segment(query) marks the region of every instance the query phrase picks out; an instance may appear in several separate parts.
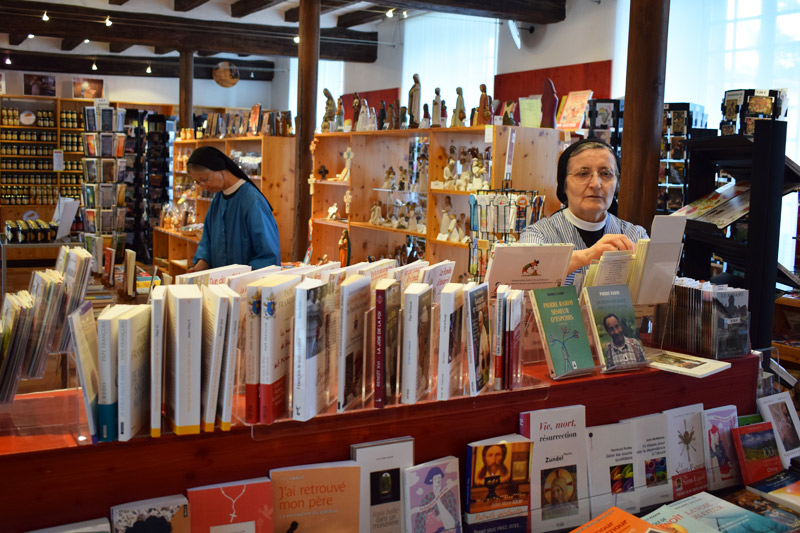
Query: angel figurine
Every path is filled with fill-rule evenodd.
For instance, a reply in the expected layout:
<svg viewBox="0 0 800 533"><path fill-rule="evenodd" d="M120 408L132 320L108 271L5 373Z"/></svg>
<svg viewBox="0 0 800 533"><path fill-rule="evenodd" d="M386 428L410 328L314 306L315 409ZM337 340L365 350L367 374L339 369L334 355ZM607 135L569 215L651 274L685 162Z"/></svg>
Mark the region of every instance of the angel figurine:
<svg viewBox="0 0 800 533"><path fill-rule="evenodd" d="M334 204L328 208L328 214L326 218L326 219L330 220L334 220L337 218L338 210L338 205L335 201Z"/></svg>
<svg viewBox="0 0 800 533"><path fill-rule="evenodd" d="M382 188L385 189L394 190L396 189L395 176L396 178L395 171L391 165L386 171Z"/></svg>
<svg viewBox="0 0 800 533"><path fill-rule="evenodd" d="M449 157L447 166L444 169L443 173L444 189L452 189L454 185L456 173L456 161L451 157Z"/></svg>

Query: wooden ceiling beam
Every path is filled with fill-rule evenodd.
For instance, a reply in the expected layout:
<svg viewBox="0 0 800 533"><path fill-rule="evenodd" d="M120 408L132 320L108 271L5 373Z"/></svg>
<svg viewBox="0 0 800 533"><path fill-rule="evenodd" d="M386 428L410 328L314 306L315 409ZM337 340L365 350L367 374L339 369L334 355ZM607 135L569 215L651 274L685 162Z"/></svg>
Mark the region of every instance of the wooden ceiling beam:
<svg viewBox="0 0 800 533"><path fill-rule="evenodd" d="M69 51L73 50L84 41L84 39L78 38L64 38L61 42L60 49L63 51Z"/></svg>
<svg viewBox="0 0 800 533"><path fill-rule="evenodd" d="M153 49L154 53L158 55L161 55L169 53L175 51L176 49L172 47L156 46Z"/></svg>
<svg viewBox="0 0 800 533"><path fill-rule="evenodd" d="M356 3L354 0L321 0L320 5L320 9L321 15L349 5ZM284 21L290 23L299 23L299 7L295 7L284 11Z"/></svg>
<svg viewBox="0 0 800 533"><path fill-rule="evenodd" d="M129 0L109 0L109 4L112 5L124 5Z"/></svg>
<svg viewBox="0 0 800 533"><path fill-rule="evenodd" d="M12 65L4 65L4 70L33 71L95 75L109 75L171 77L177 78L179 74L179 57L158 58L130 56L88 56L69 54L54 55L43 53L0 49L0 54L10 54L13 59ZM251 61L237 60L233 62L239 70L243 80L271 81L274 76L275 63L271 61ZM194 58L194 77L198 79L212 79L212 74L219 61L215 58ZM91 64L96 62L97 70L92 72ZM151 74L146 73L147 65L151 66Z"/></svg>
<svg viewBox="0 0 800 533"><path fill-rule="evenodd" d="M377 21L386 18L386 11L391 8L380 7L376 5L367 10L361 10L347 13L337 16L337 28L348 28Z"/></svg>
<svg viewBox="0 0 800 533"><path fill-rule="evenodd" d="M106 42L128 42L139 45L169 47L173 49L209 49L209 44L218 52L266 55L296 56L298 46L292 41L298 29L290 27L220 22L126 12L112 12L113 26L107 27L102 23L108 15L107 11L68 5L31 1L3 0L0 4L0 33L31 33L44 36L64 38L80 35L95 41ZM334 28L321 29L320 58L358 62L374 62L377 58L377 32L364 32ZM41 15L46 10L51 20L45 22L41 20Z"/></svg>
<svg viewBox="0 0 800 533"><path fill-rule="evenodd" d="M17 46L24 42L28 37L29 32L9 32L8 43L13 46Z"/></svg>
<svg viewBox="0 0 800 533"><path fill-rule="evenodd" d="M418 0L381 0L381 5L403 9L427 11L475 16L488 18L511 19L520 22L539 24L547 24L560 22L566 19L566 0Z"/></svg>
<svg viewBox="0 0 800 533"><path fill-rule="evenodd" d="M264 10L274 6L282 2L284 0L237 0L231 4L231 16L235 18L240 18L256 12Z"/></svg>
<svg viewBox="0 0 800 533"><path fill-rule="evenodd" d="M201 51L197 51L197 56L200 57L209 57L213 56L219 52L212 51L202 50Z"/></svg>
<svg viewBox="0 0 800 533"><path fill-rule="evenodd" d="M109 44L109 51L112 53L119 53L123 52L128 49L134 45L134 43L126 42L113 42Z"/></svg>
<svg viewBox="0 0 800 533"><path fill-rule="evenodd" d="M187 12L208 2L210 0L174 0L173 10L179 12Z"/></svg>

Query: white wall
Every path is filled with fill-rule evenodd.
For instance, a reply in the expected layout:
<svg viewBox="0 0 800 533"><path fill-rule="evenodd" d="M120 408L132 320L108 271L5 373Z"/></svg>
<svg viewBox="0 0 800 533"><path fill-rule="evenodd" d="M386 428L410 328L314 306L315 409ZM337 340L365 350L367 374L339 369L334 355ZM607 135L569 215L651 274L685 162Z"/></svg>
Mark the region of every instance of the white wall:
<svg viewBox="0 0 800 533"><path fill-rule="evenodd" d="M274 109L285 110L290 108L289 93L290 81L291 77L289 72L290 66L290 57L276 57L274 59L276 72L274 73L274 77L271 83L271 107Z"/></svg>
<svg viewBox="0 0 800 533"><path fill-rule="evenodd" d="M348 94L357 91L367 91L401 87L401 81L403 58L403 21L396 16L392 19L384 19L376 24L360 26L353 28L362 31L378 31L378 60L373 63L345 63L344 76L344 92Z"/></svg>
<svg viewBox="0 0 800 533"><path fill-rule="evenodd" d="M65 74L46 74L56 76L56 97L72 98L72 77L100 78L104 80L104 97L111 101L118 101L140 103L170 104L177 105L179 101L179 80L175 78L167 78ZM255 103L261 103L266 106L272 105L271 82L253 81L242 79L233 88L224 88L218 85L212 80L194 80L194 106L235 107L250 107ZM6 78L6 93L16 95L23 94L23 74L34 72L2 71Z"/></svg>
<svg viewBox="0 0 800 533"><path fill-rule="evenodd" d="M526 24L519 23L522 45L522 50L517 50L504 20L499 33L497 65L497 74L501 74L606 60L610 60L614 58L615 34L618 0L601 0L600 4L594 0L566 0L566 18L563 22L545 25L535 25L535 30L532 35L528 33Z"/></svg>

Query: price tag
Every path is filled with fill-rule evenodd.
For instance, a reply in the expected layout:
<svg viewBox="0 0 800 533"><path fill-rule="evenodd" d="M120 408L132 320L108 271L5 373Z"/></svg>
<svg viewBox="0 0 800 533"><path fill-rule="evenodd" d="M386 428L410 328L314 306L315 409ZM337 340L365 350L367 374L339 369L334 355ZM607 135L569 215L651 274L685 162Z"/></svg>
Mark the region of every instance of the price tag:
<svg viewBox="0 0 800 533"><path fill-rule="evenodd" d="M485 125L485 135L484 142L489 143L491 143L493 139L493 129L491 125L487 125L486 127Z"/></svg>

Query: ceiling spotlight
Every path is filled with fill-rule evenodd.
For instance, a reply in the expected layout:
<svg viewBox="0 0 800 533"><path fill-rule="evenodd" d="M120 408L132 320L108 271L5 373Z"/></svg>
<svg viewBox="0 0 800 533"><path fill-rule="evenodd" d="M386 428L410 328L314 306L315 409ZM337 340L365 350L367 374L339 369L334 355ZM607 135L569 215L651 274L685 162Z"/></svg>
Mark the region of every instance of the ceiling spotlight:
<svg viewBox="0 0 800 533"><path fill-rule="evenodd" d="M390 9L386 12L386 17L389 18L393 18L394 14L394 8Z"/></svg>
<svg viewBox="0 0 800 533"><path fill-rule="evenodd" d="M403 10L402 14L403 18L407 18L408 17L408 13L407 10Z"/></svg>
<svg viewBox="0 0 800 533"><path fill-rule="evenodd" d="M148 74L151 74L152 72L152 70L150 65L149 63L146 69L146 73Z"/></svg>
<svg viewBox="0 0 800 533"><path fill-rule="evenodd" d="M49 16L48 16L46 11L45 11L42 17L43 22L44 21L48 21L49 20Z"/></svg>
<svg viewBox="0 0 800 533"><path fill-rule="evenodd" d="M254 77L254 73L252 70L250 73L250 78L253 79Z"/></svg>
<svg viewBox="0 0 800 533"><path fill-rule="evenodd" d="M96 71L98 69L96 63L97 62L93 62L91 69L94 71Z"/></svg>
<svg viewBox="0 0 800 533"><path fill-rule="evenodd" d="M27 37L29 38L27 39L32 39L36 36L34 34L30 33L29 33Z"/></svg>
<svg viewBox="0 0 800 533"><path fill-rule="evenodd" d="M300 40L300 39L299 35L295 35L293 39L294 43L299 44Z"/></svg>
<svg viewBox="0 0 800 533"><path fill-rule="evenodd" d="M6 57L5 62L5 64L9 65L13 63L12 62L10 58L11 57Z"/></svg>
<svg viewBox="0 0 800 533"><path fill-rule="evenodd" d="M105 20L105 25L107 26L111 26L112 24L112 20L111 22L110 16L106 16L108 17Z"/></svg>
<svg viewBox="0 0 800 533"><path fill-rule="evenodd" d="M87 44L90 42L90 39L86 38L83 42Z"/></svg>

